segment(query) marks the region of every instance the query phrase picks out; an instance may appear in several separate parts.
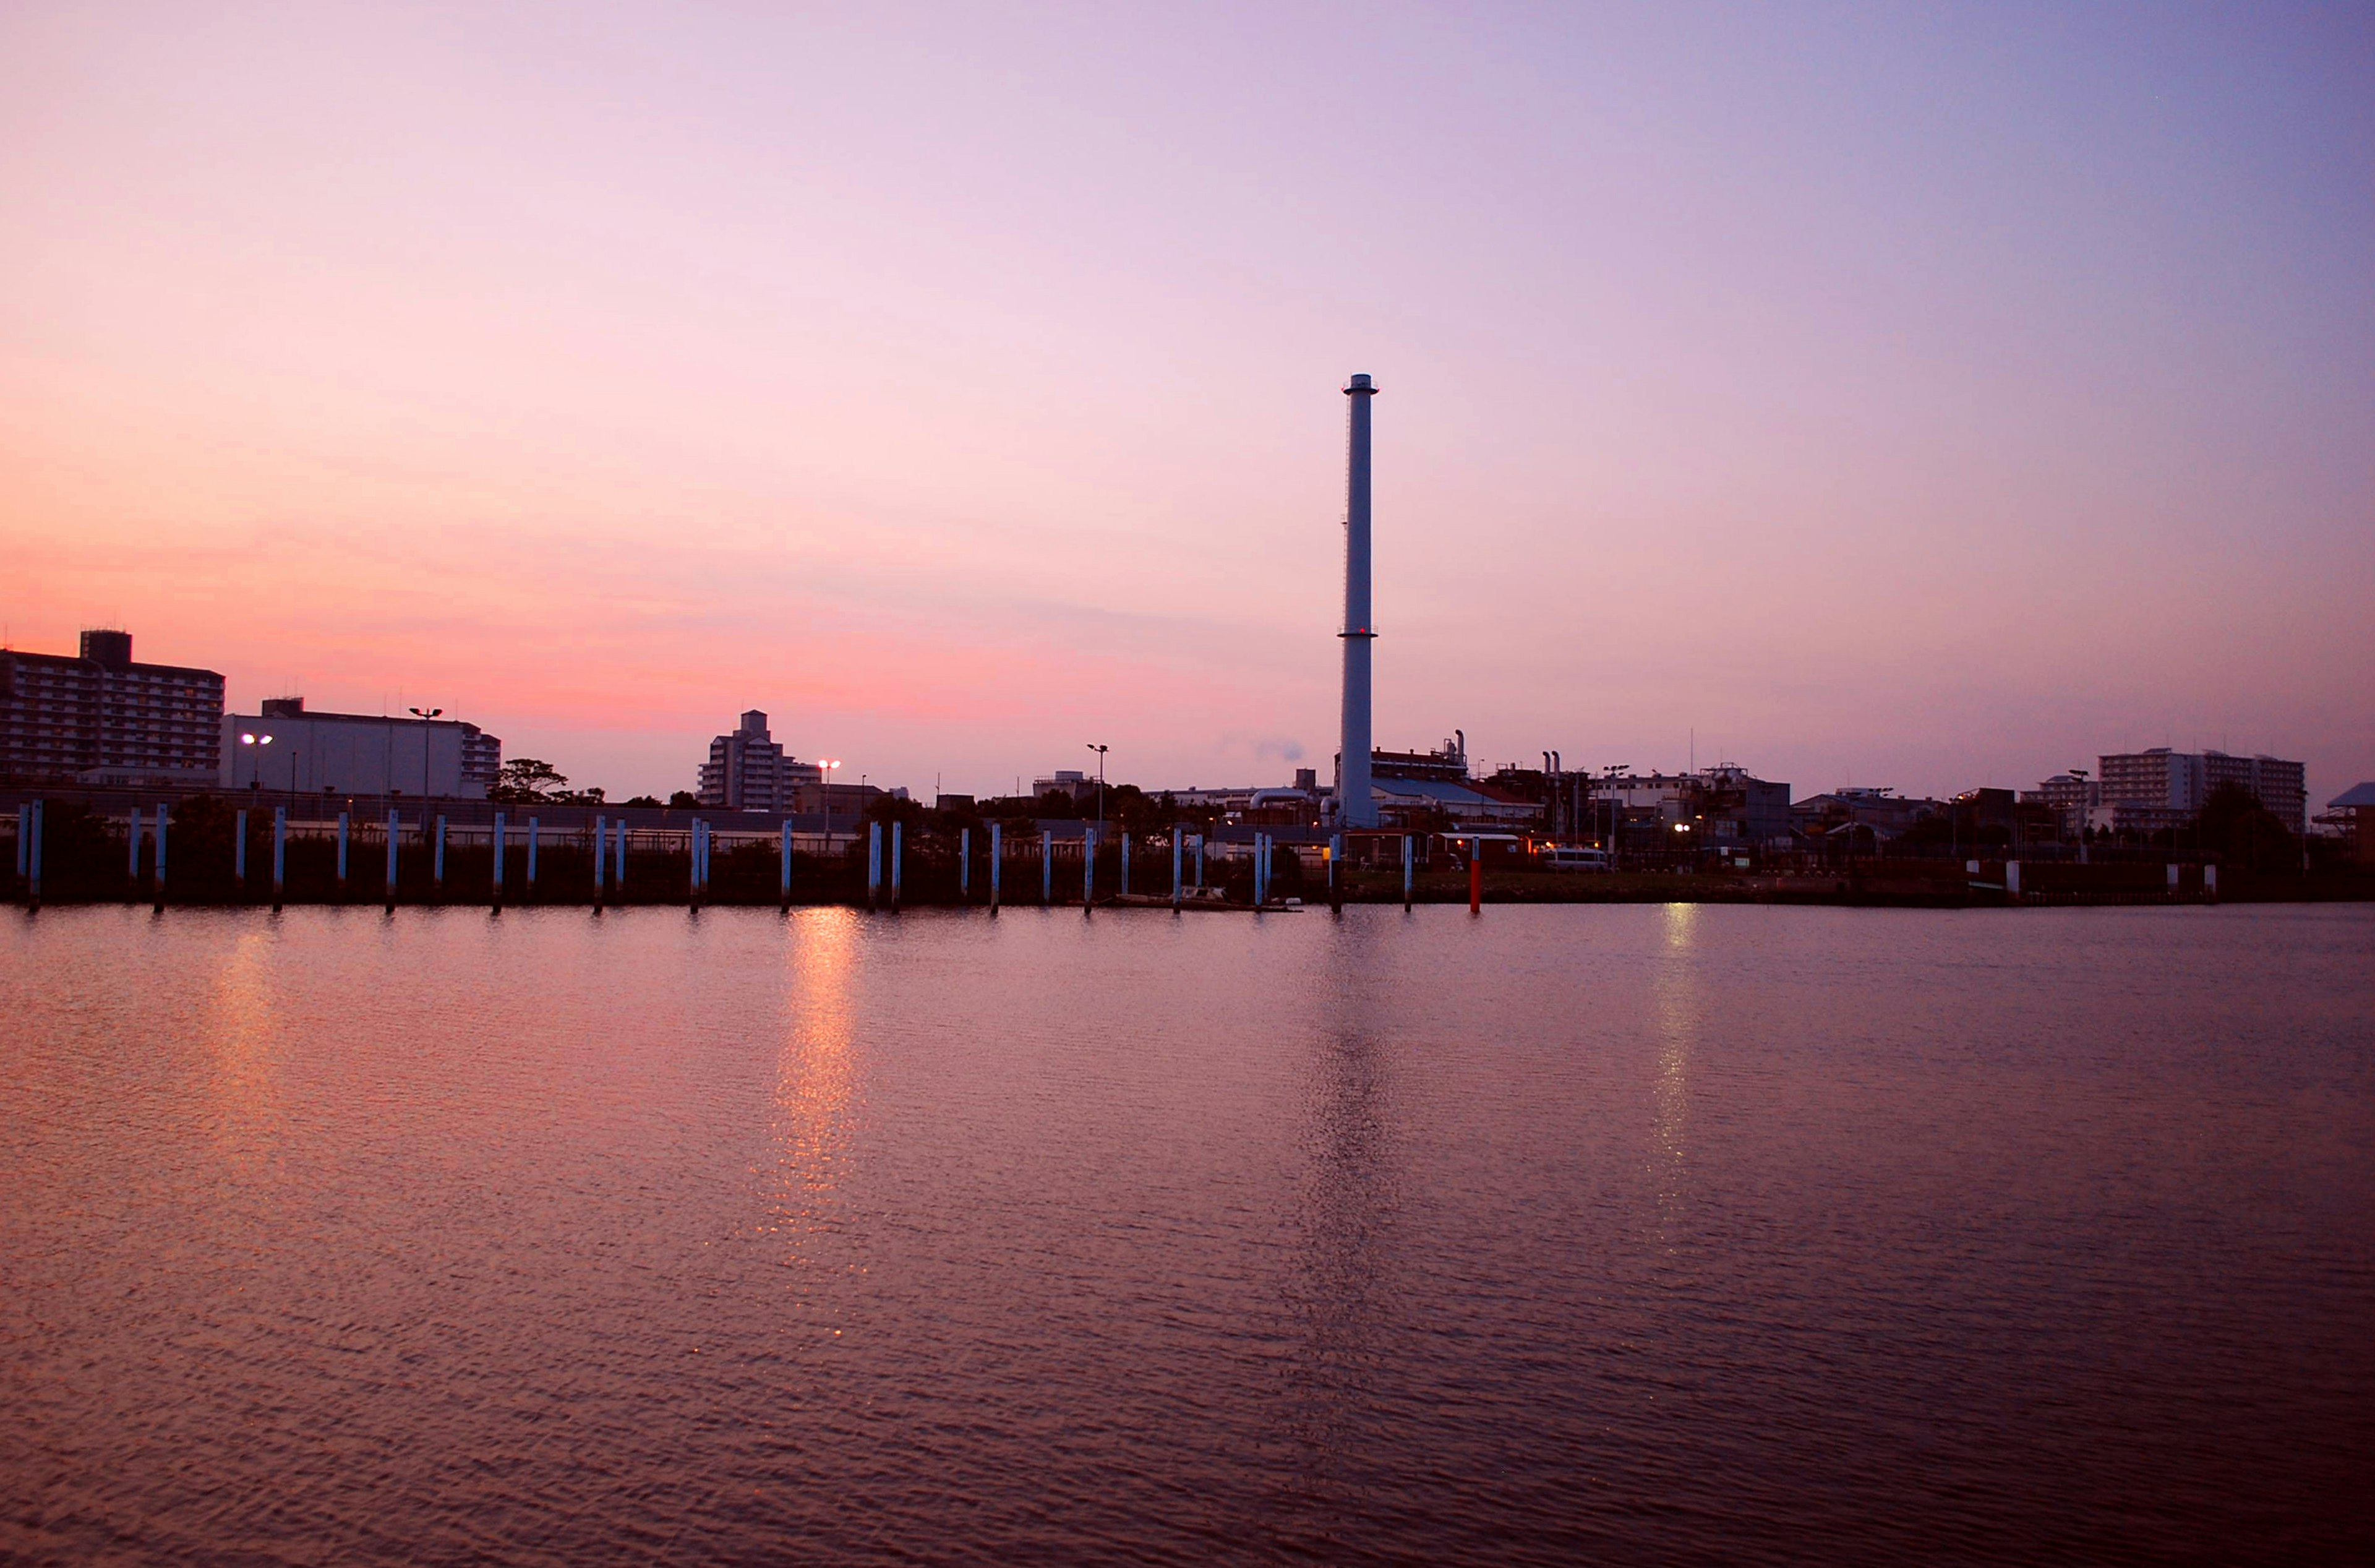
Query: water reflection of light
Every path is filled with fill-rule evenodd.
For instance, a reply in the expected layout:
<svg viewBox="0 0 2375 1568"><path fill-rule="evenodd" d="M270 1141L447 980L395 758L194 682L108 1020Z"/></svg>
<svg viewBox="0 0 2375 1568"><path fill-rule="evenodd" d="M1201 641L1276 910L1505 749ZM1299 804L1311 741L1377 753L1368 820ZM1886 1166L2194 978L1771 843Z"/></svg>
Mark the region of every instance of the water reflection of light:
<svg viewBox="0 0 2375 1568"><path fill-rule="evenodd" d="M1300 1142L1306 1163L1298 1195L1301 1244L1286 1284L1289 1311L1302 1331L1302 1342L1282 1366L1285 1381L1277 1408L1287 1438L1300 1456L1298 1483L1308 1497L1329 1495L1349 1486L1346 1467L1356 1463L1356 1438L1375 1403L1374 1374L1383 1354L1377 1343L1394 1271L1393 1228L1400 1205L1393 1076L1388 1047L1378 1022L1388 967L1377 950L1379 928L1365 919L1337 927L1328 949L1328 984L1311 988L1315 1014L1307 1023L1308 1076L1303 1087Z"/></svg>
<svg viewBox="0 0 2375 1568"><path fill-rule="evenodd" d="M843 1186L857 1076L853 1042L853 984L859 922L854 912L827 908L800 916L786 949L790 974L786 995L786 1020L770 1129L775 1159L765 1230L780 1238L786 1266L809 1269L821 1265L824 1242L835 1227L835 1212Z"/></svg>
<svg viewBox="0 0 2375 1568"><path fill-rule="evenodd" d="M1654 1179L1663 1243L1671 1249L1684 1211L1689 1152L1690 1068L1701 1015L1701 955L1697 940L1699 912L1695 904L1672 903L1662 907L1663 952L1653 984L1651 1007L1659 1044L1653 1114Z"/></svg>
<svg viewBox="0 0 2375 1568"><path fill-rule="evenodd" d="M285 1043L271 969L272 943L266 934L256 932L242 936L226 958L216 982L205 1042L212 1062L210 1086L215 1103L214 1138L224 1159L236 1167L254 1168L277 1158L285 1128L282 1079L285 1065Z"/></svg>

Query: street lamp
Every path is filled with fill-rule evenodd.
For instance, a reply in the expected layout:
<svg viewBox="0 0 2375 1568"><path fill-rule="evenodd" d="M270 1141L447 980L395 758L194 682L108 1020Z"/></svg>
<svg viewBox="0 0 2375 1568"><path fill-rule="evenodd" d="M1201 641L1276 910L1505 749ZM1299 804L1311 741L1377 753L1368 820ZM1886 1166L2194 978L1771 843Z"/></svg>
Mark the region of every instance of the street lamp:
<svg viewBox="0 0 2375 1568"><path fill-rule="evenodd" d="M272 745L276 737L268 733L259 734L242 731L239 738L242 746L259 749L256 754L256 763L251 773L251 788L261 789L262 754L261 749Z"/></svg>
<svg viewBox="0 0 2375 1568"><path fill-rule="evenodd" d="M821 783L821 799L825 819L825 834L829 844L833 827L833 817L831 795L831 772L843 765L841 760L819 760Z"/></svg>
<svg viewBox="0 0 2375 1568"><path fill-rule="evenodd" d="M424 708L416 706L408 711L422 720L424 725L422 773L423 779L422 796L425 803L430 796L430 746L429 725L443 713L442 707ZM424 815L424 828L427 819Z"/></svg>
<svg viewBox="0 0 2375 1568"><path fill-rule="evenodd" d="M1086 743L1088 749L1098 753L1098 791L1097 821L1101 836L1104 824L1105 780L1105 758L1109 748L1105 744Z"/></svg>

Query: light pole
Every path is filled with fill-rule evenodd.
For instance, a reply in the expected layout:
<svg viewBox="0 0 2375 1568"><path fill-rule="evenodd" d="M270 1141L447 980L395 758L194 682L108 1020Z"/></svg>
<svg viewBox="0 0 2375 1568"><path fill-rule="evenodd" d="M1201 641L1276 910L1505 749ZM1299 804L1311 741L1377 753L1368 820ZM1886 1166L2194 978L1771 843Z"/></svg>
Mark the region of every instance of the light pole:
<svg viewBox="0 0 2375 1568"><path fill-rule="evenodd" d="M1616 868L1617 855L1617 843L1621 819L1614 782L1629 764L1606 765L1603 771L1609 783L1610 829L1605 849L1606 867L1612 872Z"/></svg>
<svg viewBox="0 0 2375 1568"><path fill-rule="evenodd" d="M252 770L251 785L260 790L264 754L261 749L273 744L275 737L271 733L259 734L243 731L240 737L240 743L244 747L257 748L255 767Z"/></svg>
<svg viewBox="0 0 2375 1568"><path fill-rule="evenodd" d="M831 772L843 765L841 760L820 760L819 764L822 784L821 794L825 822L825 837L829 847L833 830L833 810L830 791L832 786Z"/></svg>
<svg viewBox="0 0 2375 1568"><path fill-rule="evenodd" d="M1097 822L1101 837L1104 825L1105 781L1105 754L1109 749L1105 744L1086 743L1088 749L1098 754L1098 777Z"/></svg>
<svg viewBox="0 0 2375 1568"><path fill-rule="evenodd" d="M422 796L425 803L430 796L430 728L431 722L443 714L442 707L410 707L409 712L423 721L423 737ZM427 820L424 815L424 829Z"/></svg>

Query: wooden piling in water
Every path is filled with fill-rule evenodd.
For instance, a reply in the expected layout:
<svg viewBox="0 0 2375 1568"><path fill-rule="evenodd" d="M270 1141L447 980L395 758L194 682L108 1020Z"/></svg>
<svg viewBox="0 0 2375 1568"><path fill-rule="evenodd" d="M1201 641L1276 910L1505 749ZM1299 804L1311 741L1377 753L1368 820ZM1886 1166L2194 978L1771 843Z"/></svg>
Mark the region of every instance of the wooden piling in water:
<svg viewBox="0 0 2375 1568"><path fill-rule="evenodd" d="M287 823L286 807L277 805L274 808L274 830L272 857L272 912L279 913L283 905Z"/></svg>
<svg viewBox="0 0 2375 1568"><path fill-rule="evenodd" d="M397 811L391 807L386 819L385 864L384 889L386 910L391 914L395 910L397 897L399 838L400 822Z"/></svg>
<svg viewBox="0 0 2375 1568"><path fill-rule="evenodd" d="M1042 840L1043 892L1043 907L1052 906L1053 872L1052 867L1052 831L1043 830Z"/></svg>
<svg viewBox="0 0 2375 1568"><path fill-rule="evenodd" d="M1172 905L1175 911L1181 909L1183 902L1183 880L1182 831L1176 823L1171 832L1172 893Z"/></svg>
<svg viewBox="0 0 2375 1568"><path fill-rule="evenodd" d="M498 810L493 816L492 825L490 867L490 909L500 912L503 896L506 814Z"/></svg>
<svg viewBox="0 0 2375 1568"><path fill-rule="evenodd" d="M1412 907L1413 890L1414 840L1412 835L1406 833L1401 837L1401 860L1403 903L1405 914L1410 913Z"/></svg>
<svg viewBox="0 0 2375 1568"><path fill-rule="evenodd" d="M793 857L793 822L787 816L781 824L779 857L780 911L787 914L791 899L791 890Z"/></svg>
<svg viewBox="0 0 2375 1568"><path fill-rule="evenodd" d="M337 819L336 878L337 890L342 902L348 891L349 878L349 812L340 811Z"/></svg>
<svg viewBox="0 0 2375 1568"><path fill-rule="evenodd" d="M165 907L167 880L167 843L170 808L161 803L157 809L155 823L155 843L153 861L153 907L155 912L161 913Z"/></svg>
<svg viewBox="0 0 2375 1568"><path fill-rule="evenodd" d="M989 913L994 917L998 912L1001 881L1002 859L1002 824L992 822L989 828Z"/></svg>
<svg viewBox="0 0 2375 1568"><path fill-rule="evenodd" d="M969 828L960 829L960 902L970 904L971 834Z"/></svg>

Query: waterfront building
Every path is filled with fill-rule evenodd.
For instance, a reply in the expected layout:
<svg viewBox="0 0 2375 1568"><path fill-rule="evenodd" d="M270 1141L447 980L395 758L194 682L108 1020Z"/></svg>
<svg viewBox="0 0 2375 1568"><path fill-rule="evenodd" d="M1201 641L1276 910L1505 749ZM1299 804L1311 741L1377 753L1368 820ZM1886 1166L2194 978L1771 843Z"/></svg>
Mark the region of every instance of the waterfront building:
<svg viewBox="0 0 2375 1568"><path fill-rule="evenodd" d="M699 769L697 796L703 806L710 808L782 812L795 810L803 790L821 787L824 773L820 764L801 762L788 755L782 745L772 740L765 712L753 710L742 713L737 730L712 739L708 760Z"/></svg>
<svg viewBox="0 0 2375 1568"><path fill-rule="evenodd" d="M81 633L78 656L0 650L0 776L13 781L125 785L207 785L218 777L225 678L214 670L134 662L130 632L89 629Z"/></svg>
<svg viewBox="0 0 2375 1568"><path fill-rule="evenodd" d="M2107 754L2099 756L2099 804L2121 830L2152 831L2186 827L2217 788L2231 784L2243 789L2295 832L2307 831L2304 764L2268 756L2237 757L2217 750L2184 754L2165 747L2133 753Z"/></svg>
<svg viewBox="0 0 2375 1568"><path fill-rule="evenodd" d="M1946 816L1948 804L1933 798L1899 796L1892 786L1845 786L1793 803L1790 811L1796 831L1809 840L1838 835L1849 830L1866 831L1873 839L1883 842L1901 835L1923 819Z"/></svg>
<svg viewBox="0 0 2375 1568"><path fill-rule="evenodd" d="M502 742L474 724L450 719L355 714L306 709L302 696L266 699L255 715L225 714L220 721L219 784L226 789L349 796L404 796L484 800L499 779Z"/></svg>
<svg viewBox="0 0 2375 1568"><path fill-rule="evenodd" d="M2021 792L2020 805L2039 807L2050 813L2062 838L2076 840L2102 802L2100 783L2072 772L2062 772L2041 782L2036 790Z"/></svg>
<svg viewBox="0 0 2375 1568"><path fill-rule="evenodd" d="M1076 805L1094 799L1097 784L1095 779L1082 770L1054 770L1051 775L1034 779L1031 792L1034 800L1051 793L1068 796Z"/></svg>
<svg viewBox="0 0 2375 1568"><path fill-rule="evenodd" d="M1754 848L1777 846L1790 840L1795 824L1789 783L1764 780L1733 764L1719 764L1693 773L1602 776L1592 780L1581 823L1595 837L1605 837L1610 817L1618 824L1653 822L1670 833L1680 827L1695 847Z"/></svg>
<svg viewBox="0 0 2375 1568"><path fill-rule="evenodd" d="M2337 816L2354 845L2354 859L2359 867L2375 868L2375 780L2358 784L2329 802L2329 811ZM2322 822L2334 818L2321 818Z"/></svg>

